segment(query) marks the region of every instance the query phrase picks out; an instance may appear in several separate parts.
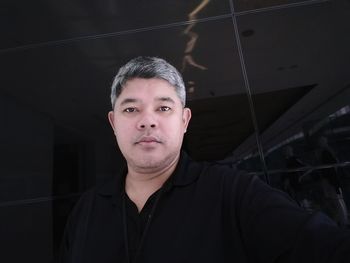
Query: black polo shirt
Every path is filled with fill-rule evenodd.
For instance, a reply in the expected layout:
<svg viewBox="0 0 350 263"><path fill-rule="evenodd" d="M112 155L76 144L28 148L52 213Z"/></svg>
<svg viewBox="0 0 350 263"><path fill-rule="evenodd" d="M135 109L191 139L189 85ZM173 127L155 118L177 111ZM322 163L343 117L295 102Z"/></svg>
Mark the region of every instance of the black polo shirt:
<svg viewBox="0 0 350 263"><path fill-rule="evenodd" d="M140 212L139 212L137 207L135 203L125 194L125 200L124 198L126 210L126 222L127 234L126 238L128 247L128 251L131 263L135 261L139 249L142 244L144 235L146 235L148 222L151 220L153 210L157 200L159 197L160 192L159 190L152 194L149 198Z"/></svg>
<svg viewBox="0 0 350 263"><path fill-rule="evenodd" d="M125 238L127 246L128 260L126 261L132 262L136 261L142 248L144 240L147 234L151 220L156 210L159 200L164 192L168 191L173 185L173 176L170 176L163 186L155 192L149 197L141 211L139 212L137 207L135 203L130 199L125 192L122 199L124 212L125 216L125 225L126 229L125 234L126 234Z"/></svg>
<svg viewBox="0 0 350 263"><path fill-rule="evenodd" d="M126 226L131 219L126 219L126 206L123 210L123 198L125 194L123 180L125 173L120 173L116 179L101 187L95 188L83 195L73 211L67 224L62 250L61 262L69 263L116 262L130 262L134 251L139 250L136 262L150 263L209 262L225 263L232 262L347 262L350 258L350 234L337 228L333 222L321 214L310 215L300 208L284 193L270 187L255 177L226 166L214 164L193 162L183 152L178 165L172 176L173 182L171 186L163 188L148 224L148 229L141 244L137 241L129 247L127 239L135 234L128 233Z"/></svg>

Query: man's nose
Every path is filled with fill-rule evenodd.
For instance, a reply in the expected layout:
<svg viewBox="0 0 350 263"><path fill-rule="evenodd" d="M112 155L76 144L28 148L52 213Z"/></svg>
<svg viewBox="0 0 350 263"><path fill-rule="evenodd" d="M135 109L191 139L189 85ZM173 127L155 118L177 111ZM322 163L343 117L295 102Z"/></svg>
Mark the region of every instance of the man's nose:
<svg viewBox="0 0 350 263"><path fill-rule="evenodd" d="M157 123L156 120L152 114L146 114L142 116L142 117L139 121L137 125L138 129L142 129L153 128L157 127Z"/></svg>

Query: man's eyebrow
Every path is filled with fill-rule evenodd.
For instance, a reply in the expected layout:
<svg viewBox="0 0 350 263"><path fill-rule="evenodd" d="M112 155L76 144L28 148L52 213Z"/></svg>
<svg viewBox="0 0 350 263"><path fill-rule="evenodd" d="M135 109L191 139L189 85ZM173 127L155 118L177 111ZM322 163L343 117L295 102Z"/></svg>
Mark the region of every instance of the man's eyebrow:
<svg viewBox="0 0 350 263"><path fill-rule="evenodd" d="M138 99L132 98L125 98L125 99L121 101L120 106L122 106L129 103L135 103L139 101Z"/></svg>
<svg viewBox="0 0 350 263"><path fill-rule="evenodd" d="M123 99L120 103L120 106L123 106L130 103L136 103L140 102L140 100L135 98L127 98ZM169 102L173 104L175 104L175 101L170 97L157 97L156 96L155 101L165 102Z"/></svg>
<svg viewBox="0 0 350 263"><path fill-rule="evenodd" d="M170 97L156 97L156 99L155 100L163 102L170 102L174 104L175 104L175 101Z"/></svg>

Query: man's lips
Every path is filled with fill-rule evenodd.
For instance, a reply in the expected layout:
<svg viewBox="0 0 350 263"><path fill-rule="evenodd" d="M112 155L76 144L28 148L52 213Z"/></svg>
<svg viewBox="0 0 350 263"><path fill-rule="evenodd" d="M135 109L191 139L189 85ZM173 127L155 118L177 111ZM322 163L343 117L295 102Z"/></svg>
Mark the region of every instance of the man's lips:
<svg viewBox="0 0 350 263"><path fill-rule="evenodd" d="M142 136L141 138L137 139L135 144L146 144L157 143L161 143L161 140L156 137L152 136Z"/></svg>

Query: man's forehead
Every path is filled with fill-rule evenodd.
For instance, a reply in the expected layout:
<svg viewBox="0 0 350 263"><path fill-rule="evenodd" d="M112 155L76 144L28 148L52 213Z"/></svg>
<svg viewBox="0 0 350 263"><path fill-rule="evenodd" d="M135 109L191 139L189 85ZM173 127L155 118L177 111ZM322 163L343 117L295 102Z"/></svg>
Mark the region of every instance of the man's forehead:
<svg viewBox="0 0 350 263"><path fill-rule="evenodd" d="M168 86L170 88L176 89L175 88L168 80L161 78L153 77L155 78L146 78L134 77L136 78L131 78L125 81L126 82L122 85L122 89L126 87L137 83L138 84L152 83L154 85Z"/></svg>
<svg viewBox="0 0 350 263"><path fill-rule="evenodd" d="M162 79L156 78L147 79L141 78L134 78L129 80L122 86L121 91L117 99L121 99L124 100L126 96L131 98L129 99L139 99L143 97L152 98L153 96L153 100L161 100L165 101L170 99L174 101L178 96L177 91L176 93L176 88L167 81Z"/></svg>
<svg viewBox="0 0 350 263"><path fill-rule="evenodd" d="M162 90L159 92L137 92L137 89L132 90L134 91L128 92L128 91L123 93L123 92L118 96L116 102L116 106L122 106L128 104L143 104L150 103L154 104L165 103L178 104L182 106L181 101L176 93L176 92L171 93L169 92L162 92Z"/></svg>

